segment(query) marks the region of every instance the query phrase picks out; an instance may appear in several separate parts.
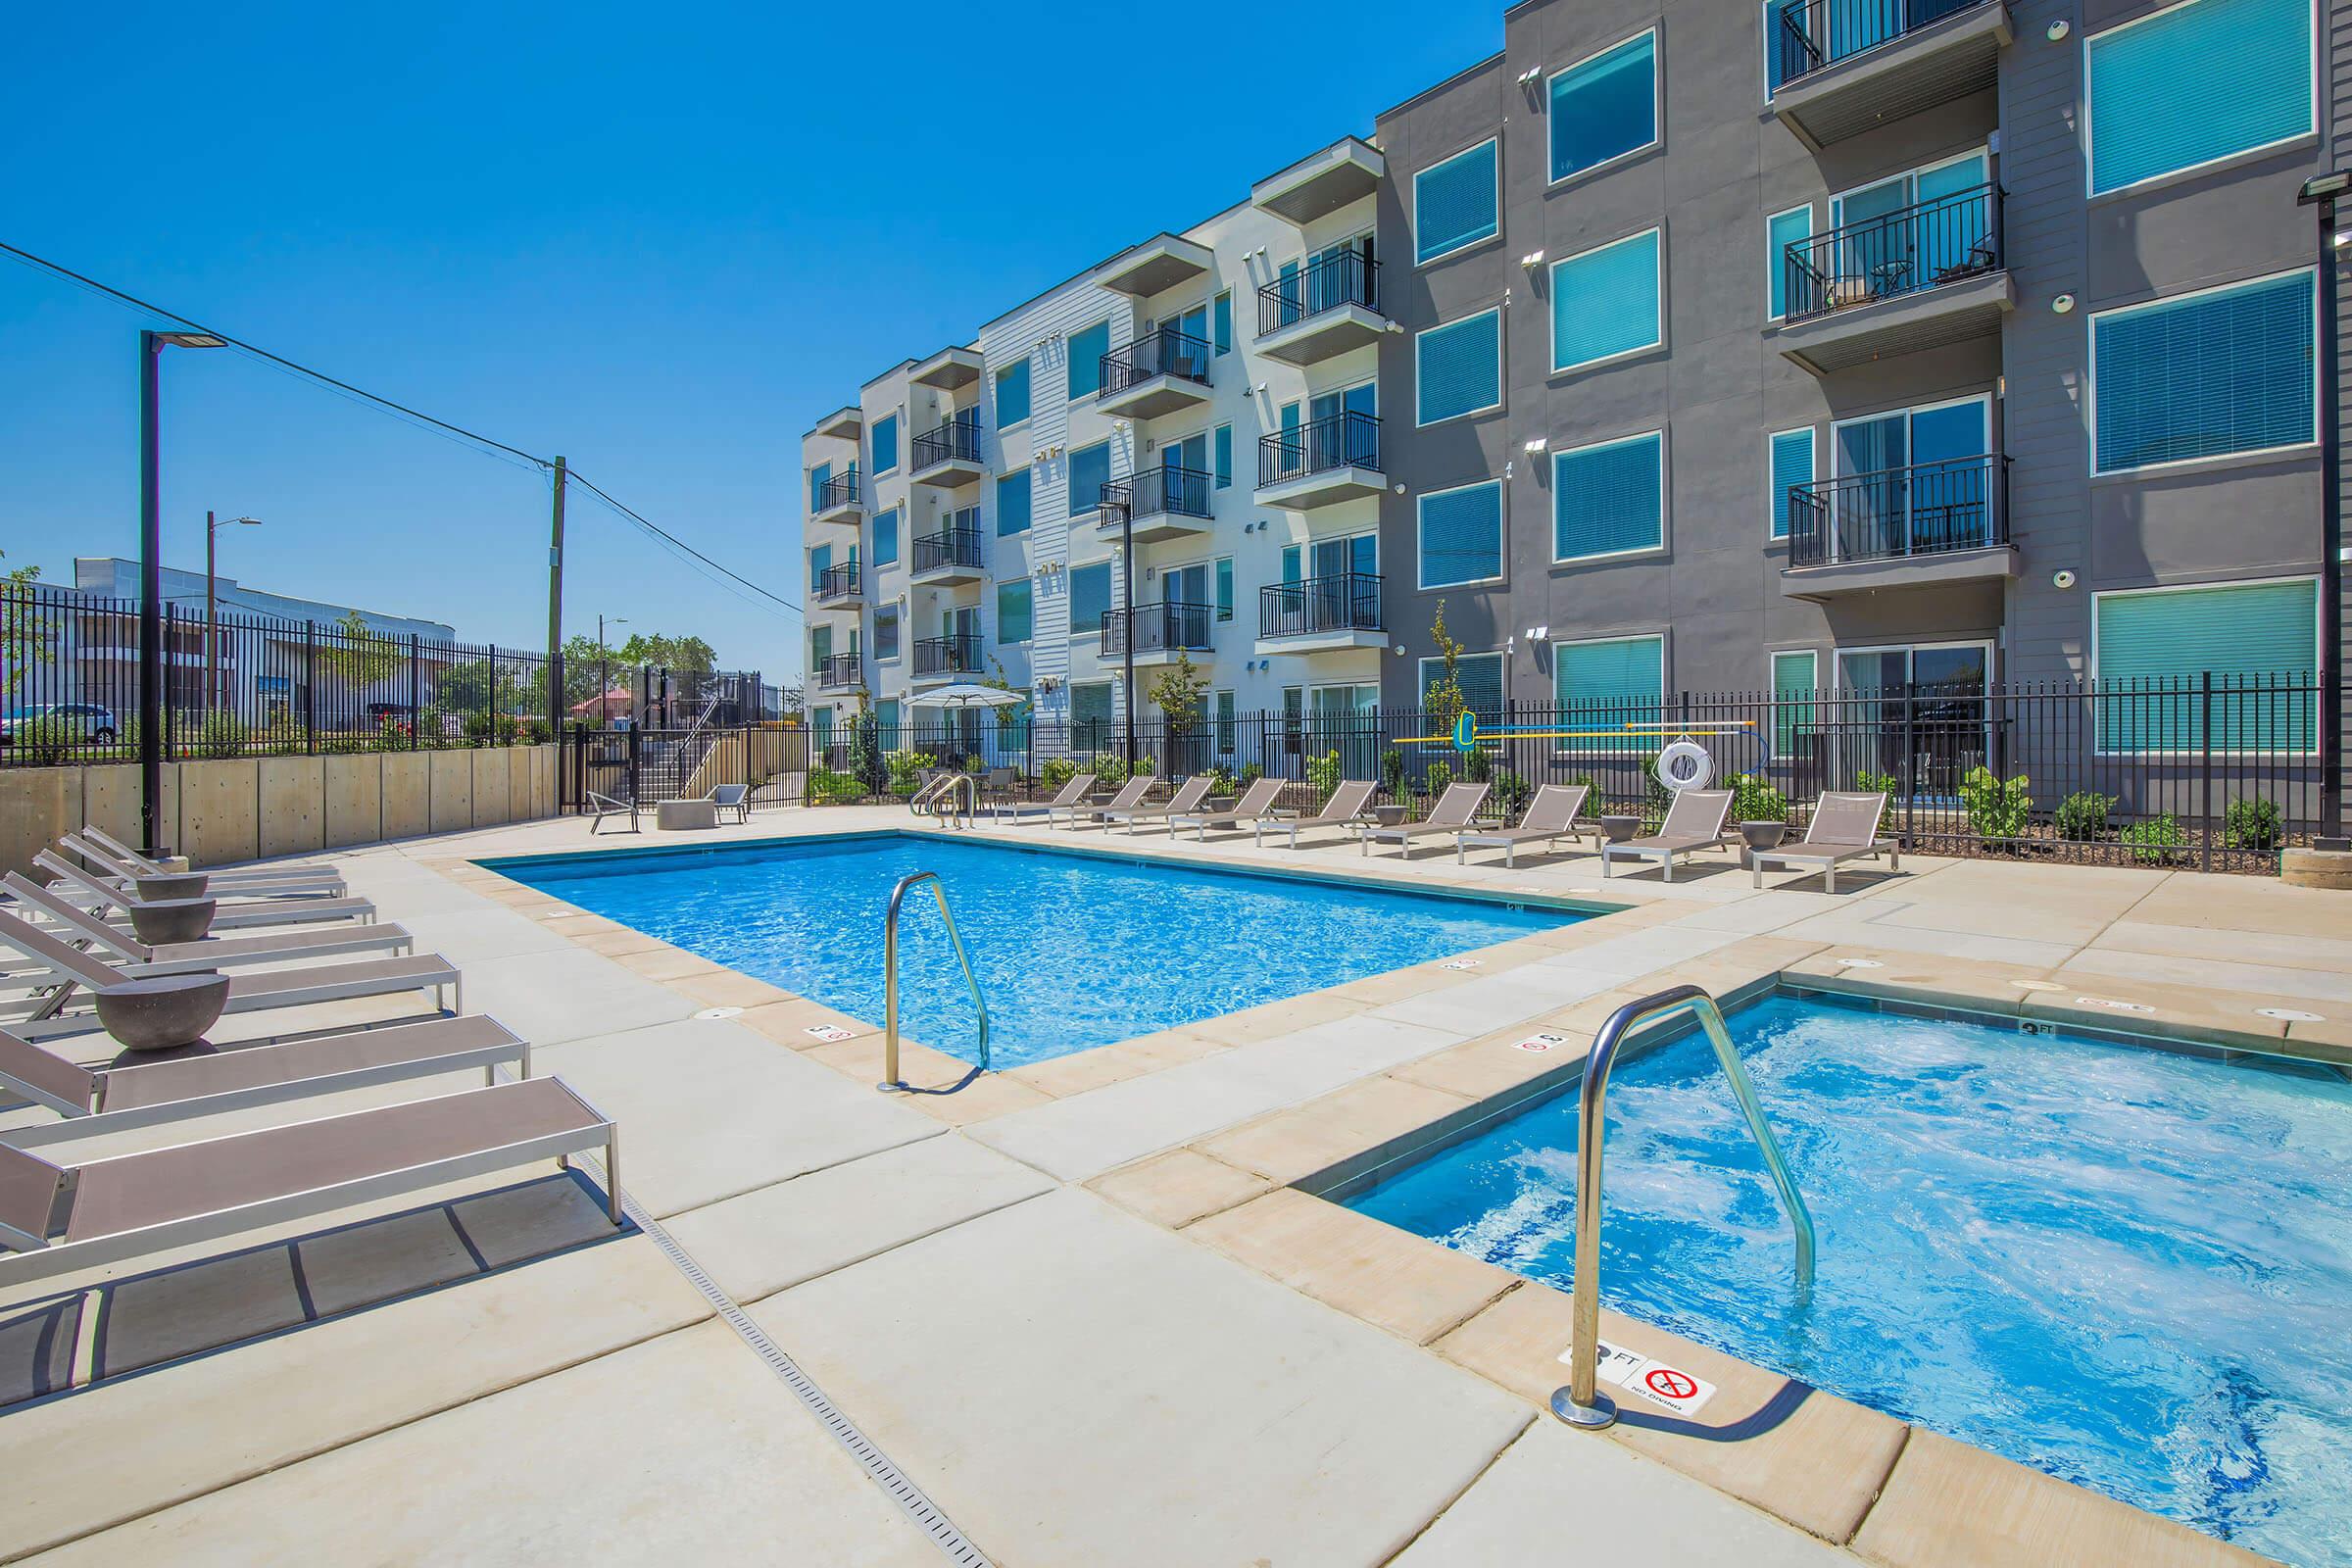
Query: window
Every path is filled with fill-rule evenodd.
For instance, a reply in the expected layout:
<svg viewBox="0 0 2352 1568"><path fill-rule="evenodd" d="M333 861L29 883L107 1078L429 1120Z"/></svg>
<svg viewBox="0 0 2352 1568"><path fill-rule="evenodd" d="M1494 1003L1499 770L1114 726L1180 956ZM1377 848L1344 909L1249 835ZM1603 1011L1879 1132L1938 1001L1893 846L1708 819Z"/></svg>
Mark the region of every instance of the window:
<svg viewBox="0 0 2352 1568"><path fill-rule="evenodd" d="M1219 424L1214 430L1214 482L1217 489L1230 488L1233 481L1233 432L1231 424Z"/></svg>
<svg viewBox="0 0 2352 1568"><path fill-rule="evenodd" d="M1818 690L1818 655L1812 649L1771 654L1771 680L1774 696L1774 711L1771 756L1786 759L1803 756L1808 748L1800 737L1809 737L1819 722L1811 695Z"/></svg>
<svg viewBox="0 0 2352 1568"><path fill-rule="evenodd" d="M1657 143L1656 33L1653 29L1555 74L1549 81L1550 177L1555 182Z"/></svg>
<svg viewBox="0 0 2352 1568"><path fill-rule="evenodd" d="M1074 401L1095 396L1101 387L1101 359L1109 352L1109 321L1105 319L1071 335L1068 340L1067 387L1069 400Z"/></svg>
<svg viewBox="0 0 2352 1568"><path fill-rule="evenodd" d="M1499 722L1502 710L1502 655L1497 653L1459 656L1456 664L1456 679L1465 707L1484 722ZM1425 657L1420 662L1420 685L1422 706L1426 709L1431 688L1443 675L1443 660Z"/></svg>
<svg viewBox="0 0 2352 1568"><path fill-rule="evenodd" d="M1214 695L1215 750L1220 754L1230 756L1238 750L1238 712L1236 692L1230 690L1219 690Z"/></svg>
<svg viewBox="0 0 2352 1568"><path fill-rule="evenodd" d="M1550 278L1552 318L1552 369L1556 372L1657 347L1662 343L1661 275L1661 230L1652 229L1552 264Z"/></svg>
<svg viewBox="0 0 2352 1568"><path fill-rule="evenodd" d="M997 589L997 607L998 638L1001 643L1014 643L1030 641L1032 633L1032 584L1026 576L1012 580L999 582Z"/></svg>
<svg viewBox="0 0 2352 1568"><path fill-rule="evenodd" d="M821 511L823 504L822 493L831 476L831 463L816 465L809 471L809 510L811 514Z"/></svg>
<svg viewBox="0 0 2352 1568"><path fill-rule="evenodd" d="M2225 689L2241 682L2287 675L2308 684L2318 659L2318 591L2314 579L2099 594L2095 599L2093 668L2102 686L2143 681L2178 686L2183 696L2136 701L2129 697L2099 701L2098 745L2101 752L2200 752L2205 746L2201 701L2193 696L2207 670L2215 677L2213 749L2230 752L2309 753L2315 746L2315 706L2309 690L2224 696Z"/></svg>
<svg viewBox="0 0 2352 1568"><path fill-rule="evenodd" d="M1816 436L1812 427L1808 427L1774 433L1769 437L1768 481L1770 492L1770 537L1776 540L1788 538L1790 529L1788 489L1791 485L1811 483L1815 476Z"/></svg>
<svg viewBox="0 0 2352 1568"><path fill-rule="evenodd" d="M1073 637L1100 635L1102 617L1109 612L1111 600L1111 563L1105 562L1072 567L1069 573L1069 599L1070 632Z"/></svg>
<svg viewBox="0 0 2352 1568"><path fill-rule="evenodd" d="M1413 179L1413 213L1416 265L1423 265L1498 235L1498 142L1491 139L1417 173Z"/></svg>
<svg viewBox="0 0 2352 1568"><path fill-rule="evenodd" d="M809 554L810 586L812 590L821 588L823 575L831 566L832 550L830 544L812 549Z"/></svg>
<svg viewBox="0 0 2352 1568"><path fill-rule="evenodd" d="M1232 558L1218 558L1214 564L1216 620L1221 623L1234 619L1235 594L1233 563Z"/></svg>
<svg viewBox="0 0 2352 1568"><path fill-rule="evenodd" d="M2257 452L2310 443L2317 439L2314 274L2308 270L2098 314L2091 320L2093 471L2111 472L2236 453Z"/></svg>
<svg viewBox="0 0 2352 1568"><path fill-rule="evenodd" d="M1109 682L1075 684L1071 688L1071 747L1083 751L1101 750L1111 744L1110 728L1113 716L1113 686Z"/></svg>
<svg viewBox="0 0 2352 1568"><path fill-rule="evenodd" d="M996 421L1000 431L1028 419L1031 412L1031 361L1025 357L1014 364L999 369L996 373Z"/></svg>
<svg viewBox="0 0 2352 1568"><path fill-rule="evenodd" d="M1231 351L1233 336L1233 299L1230 290L1217 294L1212 303L1212 334L1214 355L1222 357Z"/></svg>
<svg viewBox="0 0 2352 1568"><path fill-rule="evenodd" d="M900 636L901 632L900 612L896 606L877 606L874 614L874 652L877 660L895 660L900 657Z"/></svg>
<svg viewBox="0 0 2352 1568"><path fill-rule="evenodd" d="M1419 584L1423 589L1501 578L1502 574L1502 499L1499 481L1487 482L1420 496L1417 502Z"/></svg>
<svg viewBox="0 0 2352 1568"><path fill-rule="evenodd" d="M877 567L897 563L899 559L899 512L896 508L877 513L873 519L873 563Z"/></svg>
<svg viewBox="0 0 2352 1568"><path fill-rule="evenodd" d="M877 747L886 754L903 749L900 734L900 704L895 700L881 700L875 706Z"/></svg>
<svg viewBox="0 0 2352 1568"><path fill-rule="evenodd" d="M1584 723L1610 726L1658 722L1663 707L1663 636L1650 635L1560 643L1553 646L1555 696L1564 727Z"/></svg>
<svg viewBox="0 0 2352 1568"><path fill-rule="evenodd" d="M1571 561L1657 550L1663 547L1663 440L1659 432L1553 454L1554 560Z"/></svg>
<svg viewBox="0 0 2352 1568"><path fill-rule="evenodd" d="M2095 35L2085 42L2090 191L2096 195L2310 134L2315 128L2316 73L2310 0L2192 0Z"/></svg>
<svg viewBox="0 0 2352 1568"><path fill-rule="evenodd" d="M1801 29L1804 18L1802 0L1762 0L1761 35L1765 81L1765 96L1768 101L1781 84L1789 62L1789 52L1796 47L1790 26Z"/></svg>
<svg viewBox="0 0 2352 1568"><path fill-rule="evenodd" d="M1772 216L1767 220L1768 318L1777 320L1786 317L1788 280L1788 245L1804 242L1811 235L1812 205L1807 204Z"/></svg>
<svg viewBox="0 0 2352 1568"><path fill-rule="evenodd" d="M1108 441L1071 452L1068 461L1068 514L1074 517L1098 511L1102 504L1102 490L1110 480L1110 450Z"/></svg>
<svg viewBox="0 0 2352 1568"><path fill-rule="evenodd" d="M898 442L898 416L894 414L877 419L872 426L870 437L871 450L870 470L876 477L892 472L897 468L899 461Z"/></svg>
<svg viewBox="0 0 2352 1568"><path fill-rule="evenodd" d="M1001 476L996 480L996 533L1000 538L1028 531L1032 520L1032 472L1026 467Z"/></svg>
<svg viewBox="0 0 2352 1568"><path fill-rule="evenodd" d="M1422 331L1416 337L1417 422L1424 426L1502 405L1499 309L1492 309L1477 316Z"/></svg>

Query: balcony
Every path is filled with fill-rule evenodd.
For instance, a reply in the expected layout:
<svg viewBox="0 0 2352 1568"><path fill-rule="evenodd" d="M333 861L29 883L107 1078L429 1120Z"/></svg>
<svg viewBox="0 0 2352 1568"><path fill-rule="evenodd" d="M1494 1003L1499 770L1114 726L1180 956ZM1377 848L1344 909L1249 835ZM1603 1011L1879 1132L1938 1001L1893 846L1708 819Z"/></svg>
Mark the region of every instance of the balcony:
<svg viewBox="0 0 2352 1568"><path fill-rule="evenodd" d="M977 414L969 412L958 415L936 428L915 434L910 445L910 482L952 489L975 483L983 476L980 428Z"/></svg>
<svg viewBox="0 0 2352 1568"><path fill-rule="evenodd" d="M920 682L946 682L979 674L982 668L981 638L976 635L960 635L916 640L913 645L913 680Z"/></svg>
<svg viewBox="0 0 2352 1568"><path fill-rule="evenodd" d="M1382 153L1352 135L1252 184L1251 202L1259 209L1299 227L1374 195L1386 170Z"/></svg>
<svg viewBox="0 0 2352 1568"><path fill-rule="evenodd" d="M816 488L810 523L845 523L854 527L860 522L862 510L860 474L854 470L829 478Z"/></svg>
<svg viewBox="0 0 2352 1568"><path fill-rule="evenodd" d="M1206 340L1167 326L1144 331L1131 342L1102 356L1097 405L1102 414L1142 420L1208 404L1211 347Z"/></svg>
<svg viewBox="0 0 2352 1568"><path fill-rule="evenodd" d="M1213 606L1168 601L1138 606L1132 612L1117 609L1104 613L1102 624L1100 650L1102 659L1124 661L1128 650L1130 624L1134 629L1134 657L1137 663L1173 663L1180 652L1205 652L1211 649L1210 631L1215 612Z"/></svg>
<svg viewBox="0 0 2352 1568"><path fill-rule="evenodd" d="M2002 193L1997 184L1987 183L1812 236L1788 246L1784 256L1787 317L1775 339L1784 356L1817 374L1902 354L1997 334L2016 295L2003 253Z"/></svg>
<svg viewBox="0 0 2352 1568"><path fill-rule="evenodd" d="M812 428L811 434L835 439L856 440L861 436L863 427L861 411L855 405L844 407L827 416Z"/></svg>
<svg viewBox="0 0 2352 1568"><path fill-rule="evenodd" d="M980 581L983 574L981 534L976 527L953 526L937 532L916 537L911 540L910 581L922 586L952 586Z"/></svg>
<svg viewBox="0 0 2352 1568"><path fill-rule="evenodd" d="M955 392L977 381L982 373L982 357L975 349L953 347L938 352L909 372L909 383L947 392Z"/></svg>
<svg viewBox="0 0 2352 1568"><path fill-rule="evenodd" d="M1255 346L1258 353L1297 366L1307 366L1376 342L1390 326L1378 304L1378 263L1352 251L1316 260L1303 269L1264 284L1257 290L1258 321Z"/></svg>
<svg viewBox="0 0 2352 1568"><path fill-rule="evenodd" d="M1844 594L2014 578L2018 570L2017 552L2008 540L2006 457L1984 455L1836 478L1788 488L1789 566L1783 573L1783 592L1794 598L1821 599Z"/></svg>
<svg viewBox="0 0 2352 1568"><path fill-rule="evenodd" d="M1369 415L1348 411L1259 438L1255 500L1259 505L1303 511L1380 493L1384 485L1380 452L1380 419Z"/></svg>
<svg viewBox="0 0 2352 1568"><path fill-rule="evenodd" d="M1211 526L1212 474L1174 466L1144 469L1126 478L1103 484L1099 527L1103 533L1121 532L1131 524L1134 542L1147 543L1204 534Z"/></svg>
<svg viewBox="0 0 2352 1568"><path fill-rule="evenodd" d="M1260 625L1254 651L1258 655L1302 654L1342 650L1382 648L1387 640L1382 624L1381 578L1378 574L1349 572L1265 585L1260 589Z"/></svg>
<svg viewBox="0 0 2352 1568"><path fill-rule="evenodd" d="M1766 47L1773 52L1773 111L1802 140L1814 150L1995 84L1997 53L2014 36L2003 0L1790 0L1774 12Z"/></svg>
<svg viewBox="0 0 2352 1568"><path fill-rule="evenodd" d="M812 585L812 599L817 606L825 608L853 608L861 603L861 574L859 565L854 562L830 566L817 574Z"/></svg>
<svg viewBox="0 0 2352 1568"><path fill-rule="evenodd" d="M829 691L851 689L862 684L862 657L855 652L827 656L818 662L816 673L816 683L819 689Z"/></svg>
<svg viewBox="0 0 2352 1568"><path fill-rule="evenodd" d="M1142 299L1156 295L1208 272L1214 260L1207 246L1164 232L1114 257L1098 270L1092 280L1097 286Z"/></svg>

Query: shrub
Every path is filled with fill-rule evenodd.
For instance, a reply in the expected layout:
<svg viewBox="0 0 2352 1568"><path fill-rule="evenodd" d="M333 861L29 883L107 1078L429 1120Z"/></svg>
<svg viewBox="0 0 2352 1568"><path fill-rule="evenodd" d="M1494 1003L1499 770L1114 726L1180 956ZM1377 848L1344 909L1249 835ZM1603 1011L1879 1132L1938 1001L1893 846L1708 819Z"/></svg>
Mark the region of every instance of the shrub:
<svg viewBox="0 0 2352 1568"><path fill-rule="evenodd" d="M379 718L377 727L379 744L382 749L407 749L412 745L414 732L411 722L404 716L387 712Z"/></svg>
<svg viewBox="0 0 2352 1568"><path fill-rule="evenodd" d="M1235 792L1234 776L1229 766L1222 762L1211 766L1207 771L1211 782L1209 792L1211 796L1229 796Z"/></svg>
<svg viewBox="0 0 2352 1568"><path fill-rule="evenodd" d="M1894 775L1862 770L1856 773L1856 790L1865 793L1884 793L1892 798L1900 793L1899 781Z"/></svg>
<svg viewBox="0 0 2352 1568"><path fill-rule="evenodd" d="M2023 774L2003 782L1987 768L1981 766L1971 769L1960 781L1959 791L1971 830L1983 839L2013 839L2022 835L2029 824L2032 806L2028 777Z"/></svg>
<svg viewBox="0 0 2352 1568"><path fill-rule="evenodd" d="M2267 853L2279 849L2284 837L2282 816L2278 805L2270 800L2251 798L2231 801L2225 812L2224 841L2227 847Z"/></svg>
<svg viewBox="0 0 2352 1568"><path fill-rule="evenodd" d="M2188 838L2174 816L2167 811L2152 819L2125 827L2118 836L2123 843L2132 846L2133 858L2144 862L2162 863L2170 859L2170 852L2185 846Z"/></svg>
<svg viewBox="0 0 2352 1568"><path fill-rule="evenodd" d="M1237 786L1244 789L1265 776L1261 765L1253 761L1244 765L1236 776Z"/></svg>
<svg viewBox="0 0 2352 1568"><path fill-rule="evenodd" d="M1341 754L1335 748L1320 759L1308 758L1305 767L1308 778L1316 792L1318 805L1327 802L1335 792L1342 776Z"/></svg>
<svg viewBox="0 0 2352 1568"><path fill-rule="evenodd" d="M2109 831L2108 813L2118 801L2094 791L2073 793L2060 803L2053 818L2059 837L2068 841L2086 842L2104 839Z"/></svg>
<svg viewBox="0 0 2352 1568"><path fill-rule="evenodd" d="M808 780L808 797L812 805L849 804L860 800L865 792L862 783L854 775L821 767L810 769Z"/></svg>
<svg viewBox="0 0 2352 1568"><path fill-rule="evenodd" d="M1404 754L1399 749L1392 747L1385 751L1380 761L1380 778L1384 794L1391 800L1400 800L1404 793L1406 768Z"/></svg>
<svg viewBox="0 0 2352 1568"><path fill-rule="evenodd" d="M1496 770L1493 777L1491 794L1503 812L1514 817L1522 810L1533 792L1527 780L1514 770Z"/></svg>
<svg viewBox="0 0 2352 1568"><path fill-rule="evenodd" d="M891 794L910 798L917 788L919 771L937 766L936 758L930 753L901 751L890 753L886 759L888 788Z"/></svg>
<svg viewBox="0 0 2352 1568"><path fill-rule="evenodd" d="M14 744L19 760L38 764L51 764L62 760L88 739L83 725L77 720L55 714L44 714L24 721L15 728Z"/></svg>
<svg viewBox="0 0 2352 1568"><path fill-rule="evenodd" d="M1433 803L1454 782L1451 764L1444 760L1430 762L1425 774L1424 784L1426 792Z"/></svg>
<svg viewBox="0 0 2352 1568"><path fill-rule="evenodd" d="M1492 769L1492 760L1482 746L1474 749L1465 755L1463 773L1465 780L1475 783L1491 781Z"/></svg>
<svg viewBox="0 0 2352 1568"><path fill-rule="evenodd" d="M1729 782L1735 794L1730 818L1735 822L1787 822L1789 809L1786 797L1775 785L1753 774L1743 772L1733 775Z"/></svg>
<svg viewBox="0 0 2352 1568"><path fill-rule="evenodd" d="M1078 772L1077 762L1067 758L1052 758L1043 762L1040 768L1040 782L1049 793L1057 794Z"/></svg>
<svg viewBox="0 0 2352 1568"><path fill-rule="evenodd" d="M1096 772L1099 786L1114 790L1128 781L1129 771L1122 756L1107 753L1099 755L1093 760L1092 770Z"/></svg>
<svg viewBox="0 0 2352 1568"><path fill-rule="evenodd" d="M554 737L548 721L543 717L534 716L526 721L523 726L523 743L534 746L549 744Z"/></svg>
<svg viewBox="0 0 2352 1568"><path fill-rule="evenodd" d="M214 711L206 715L196 730L191 749L202 758L224 759L244 756L247 752L250 733L244 722L231 712Z"/></svg>

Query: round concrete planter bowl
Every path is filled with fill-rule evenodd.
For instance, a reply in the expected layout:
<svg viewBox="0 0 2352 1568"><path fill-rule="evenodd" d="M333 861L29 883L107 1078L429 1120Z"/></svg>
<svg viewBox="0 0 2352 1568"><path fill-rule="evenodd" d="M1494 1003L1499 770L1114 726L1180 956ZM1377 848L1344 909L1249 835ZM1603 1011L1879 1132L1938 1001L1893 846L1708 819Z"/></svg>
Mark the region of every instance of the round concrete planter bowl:
<svg viewBox="0 0 2352 1568"><path fill-rule="evenodd" d="M1640 826L1640 816L1628 814L1603 814L1596 819L1605 838L1610 843L1624 842L1636 836Z"/></svg>
<svg viewBox="0 0 2352 1568"><path fill-rule="evenodd" d="M98 989L95 996L97 1016L108 1033L127 1050L135 1052L169 1051L198 1042L222 1013L228 994L229 978L215 972L132 979Z"/></svg>
<svg viewBox="0 0 2352 1568"><path fill-rule="evenodd" d="M1784 821L1743 821L1737 825L1747 847L1756 851L1769 851L1780 846L1786 835L1788 825Z"/></svg>
<svg viewBox="0 0 2352 1568"><path fill-rule="evenodd" d="M201 898L208 892L209 878L200 872L137 877L135 883L137 895L142 901L169 901Z"/></svg>
<svg viewBox="0 0 2352 1568"><path fill-rule="evenodd" d="M134 933L140 943L151 946L195 942L207 936L217 912L218 901L211 898L189 898L134 903L127 906Z"/></svg>

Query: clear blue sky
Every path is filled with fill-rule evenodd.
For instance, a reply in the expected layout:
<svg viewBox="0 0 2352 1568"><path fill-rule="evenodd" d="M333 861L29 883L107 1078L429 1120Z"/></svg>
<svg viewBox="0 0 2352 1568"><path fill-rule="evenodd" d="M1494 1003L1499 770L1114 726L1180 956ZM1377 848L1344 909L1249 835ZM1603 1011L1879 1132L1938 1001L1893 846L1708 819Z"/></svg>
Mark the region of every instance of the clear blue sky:
<svg viewBox="0 0 2352 1568"><path fill-rule="evenodd" d="M896 359L967 339L981 321L1148 233L1196 221L1247 195L1248 183L1499 46L1502 0L1377 0L1211 14L1194 7L918 3L884 6L351 8L284 5L36 7L11 18L12 88L0 105L0 237L282 354L541 455L562 454L607 489L754 580L799 597L799 433ZM204 510L259 514L265 527L224 534L222 570L269 589L446 620L470 640L544 641L546 481L226 352L172 352L165 362L165 560L201 569ZM136 555L136 314L0 259L0 550L63 579L74 555ZM574 501L565 629L592 631L598 611L644 628L705 634L730 666L798 669L800 620L713 587L600 507ZM1114 104L1151 81L1189 99L1165 145L1111 123ZM1308 34L1320 63L1303 71L1276 42Z"/></svg>

